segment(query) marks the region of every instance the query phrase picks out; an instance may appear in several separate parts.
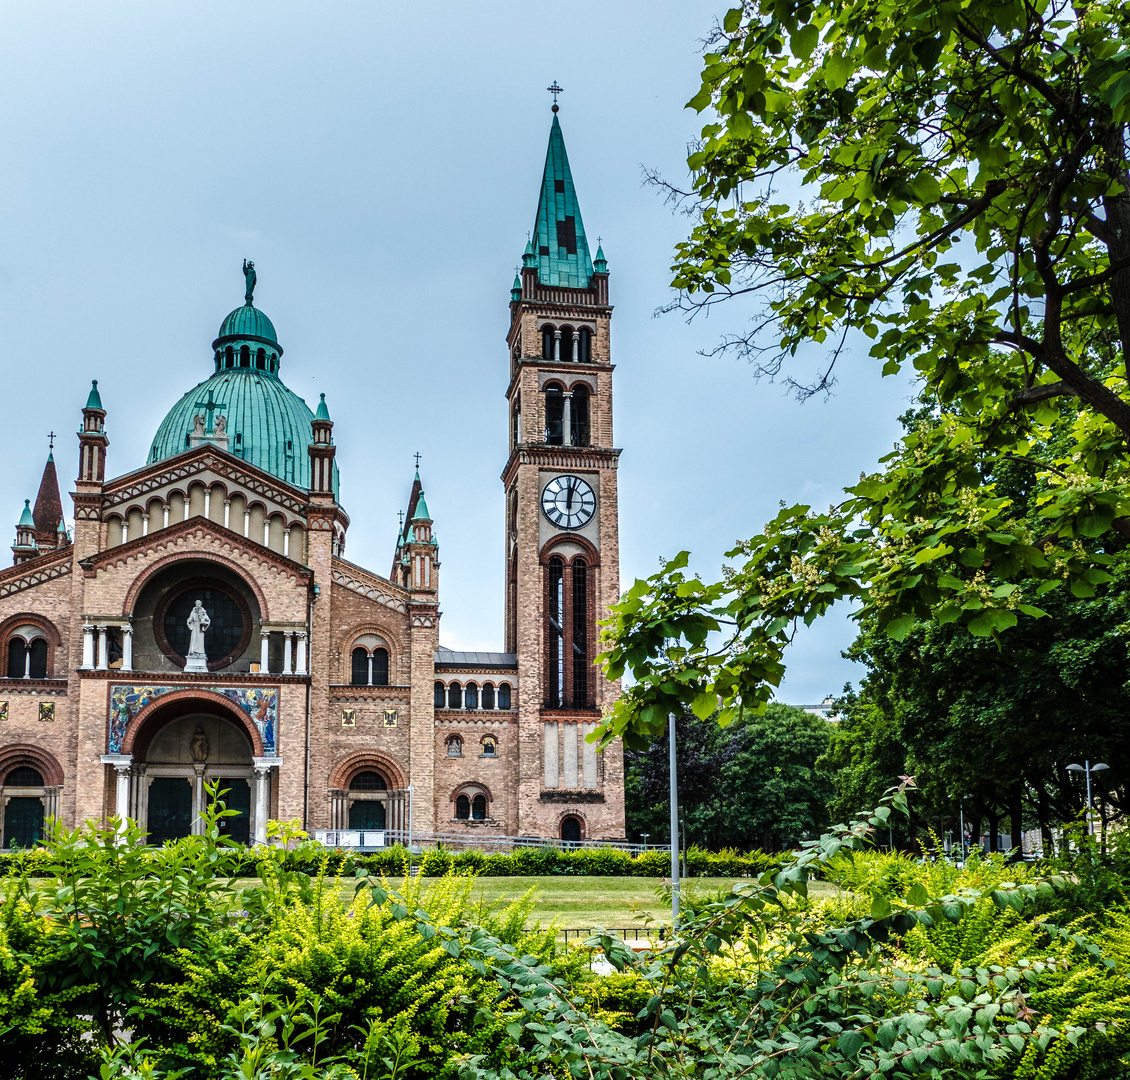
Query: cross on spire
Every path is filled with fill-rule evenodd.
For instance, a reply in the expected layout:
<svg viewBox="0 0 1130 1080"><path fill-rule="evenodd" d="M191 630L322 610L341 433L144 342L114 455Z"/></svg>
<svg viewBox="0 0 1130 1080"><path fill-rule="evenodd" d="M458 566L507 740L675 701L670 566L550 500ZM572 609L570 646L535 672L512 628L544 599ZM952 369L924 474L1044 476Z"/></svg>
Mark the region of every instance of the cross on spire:
<svg viewBox="0 0 1130 1080"><path fill-rule="evenodd" d="M53 431L49 433L49 451L53 451L53 441L56 436Z"/></svg>
<svg viewBox="0 0 1130 1080"><path fill-rule="evenodd" d="M418 471L421 455L418 451L414 455L416 468Z"/></svg>
<svg viewBox="0 0 1130 1080"><path fill-rule="evenodd" d="M553 96L552 112L556 113L560 110L557 101L558 94L562 92L564 88L560 87L556 79L555 79L552 85L546 88Z"/></svg>
<svg viewBox="0 0 1130 1080"><path fill-rule="evenodd" d="M398 522L401 528L403 528L404 518L404 511L401 509L398 513Z"/></svg>
<svg viewBox="0 0 1130 1080"><path fill-rule="evenodd" d="M213 433L213 416L214 412L227 407L226 403L218 402L214 401L213 389L210 387L207 401L198 401L194 403L195 407L203 408L206 413L206 432L209 434Z"/></svg>

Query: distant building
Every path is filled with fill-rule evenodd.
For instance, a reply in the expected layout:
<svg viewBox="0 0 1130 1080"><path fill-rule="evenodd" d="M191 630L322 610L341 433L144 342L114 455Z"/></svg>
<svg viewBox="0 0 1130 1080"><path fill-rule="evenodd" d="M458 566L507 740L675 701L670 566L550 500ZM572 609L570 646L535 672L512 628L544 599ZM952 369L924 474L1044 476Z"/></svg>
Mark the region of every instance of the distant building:
<svg viewBox="0 0 1130 1080"><path fill-rule="evenodd" d="M833 696L829 695L820 704L812 705L799 705L793 706L801 709L810 714L819 716L824 719L831 722L836 722L841 718L835 708L835 700Z"/></svg>

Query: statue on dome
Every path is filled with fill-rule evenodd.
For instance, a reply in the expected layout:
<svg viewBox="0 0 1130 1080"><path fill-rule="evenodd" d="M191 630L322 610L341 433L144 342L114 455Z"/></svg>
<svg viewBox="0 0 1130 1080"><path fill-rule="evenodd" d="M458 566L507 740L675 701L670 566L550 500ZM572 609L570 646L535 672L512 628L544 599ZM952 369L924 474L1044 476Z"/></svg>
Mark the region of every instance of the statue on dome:
<svg viewBox="0 0 1130 1080"><path fill-rule="evenodd" d="M214 433L218 436L226 435L226 430L227 420L226 416L221 415L216 420L214 426Z"/></svg>
<svg viewBox="0 0 1130 1080"><path fill-rule="evenodd" d="M188 654L186 661L185 671L207 671L207 659L204 647L204 634L211 624L211 620L201 601L197 599L193 609L185 622L190 631L190 638Z"/></svg>
<svg viewBox="0 0 1130 1080"><path fill-rule="evenodd" d="M193 435L203 436L205 433L205 417L201 414L197 414L193 416Z"/></svg>
<svg viewBox="0 0 1130 1080"><path fill-rule="evenodd" d="M243 265L243 272L245 276L246 285L245 298L245 304L252 305L253 301L253 293L257 278L253 261L244 260Z"/></svg>

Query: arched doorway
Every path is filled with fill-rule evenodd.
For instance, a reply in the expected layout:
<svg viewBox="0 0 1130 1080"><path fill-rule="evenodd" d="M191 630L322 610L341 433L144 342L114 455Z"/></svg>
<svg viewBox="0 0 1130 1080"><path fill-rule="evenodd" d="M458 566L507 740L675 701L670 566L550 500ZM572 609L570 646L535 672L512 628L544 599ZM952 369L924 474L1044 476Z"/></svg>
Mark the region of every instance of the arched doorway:
<svg viewBox="0 0 1130 1080"><path fill-rule="evenodd" d="M580 842L582 838L582 824L579 818L570 814L561 821L560 834L562 841L569 842Z"/></svg>
<svg viewBox="0 0 1130 1080"><path fill-rule="evenodd" d="M350 780L349 791L348 828L360 830L385 830L387 821L386 803L388 796L388 785L386 779L379 771L369 769L359 772Z"/></svg>
<svg viewBox="0 0 1130 1080"><path fill-rule="evenodd" d="M22 765L10 770L2 781L4 810L3 819L3 846L8 849L25 849L34 846L43 837L45 816L44 797L44 779L39 771L28 765Z"/></svg>
<svg viewBox="0 0 1130 1080"><path fill-rule="evenodd" d="M135 815L148 834L147 843L156 845L201 831L201 816L208 799L204 784L218 781L226 808L238 812L221 820L221 832L240 842L249 843L252 836L252 782L254 775L253 748L247 732L230 718L200 702L194 710L188 701L179 708L153 717L134 745L134 771L138 781L134 797Z"/></svg>

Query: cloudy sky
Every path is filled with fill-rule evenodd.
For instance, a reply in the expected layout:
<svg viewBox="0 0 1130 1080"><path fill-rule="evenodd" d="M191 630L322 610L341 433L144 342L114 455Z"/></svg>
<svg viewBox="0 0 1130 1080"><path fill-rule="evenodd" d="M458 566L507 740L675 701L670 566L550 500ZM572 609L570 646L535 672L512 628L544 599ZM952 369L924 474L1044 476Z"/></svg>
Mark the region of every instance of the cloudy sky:
<svg viewBox="0 0 1130 1080"><path fill-rule="evenodd" d="M689 225L640 182L643 166L683 180L687 145L701 122L682 106L697 90L701 40L726 5L693 0L436 3L150 0L0 5L0 343L5 389L6 467L0 475L0 508L13 530L25 497L35 497L50 430L63 433L55 452L64 486L76 475L76 431L91 378L99 379L111 441L109 471L115 475L140 467L166 409L213 370L209 346L225 314L243 301L242 258L257 263L256 300L279 330L283 380L313 405L324 391L334 420L351 559L386 575L417 452L441 547L443 643L455 648L501 648L503 494L499 477L505 459L508 291L534 216L550 121L548 84L564 85L561 119L588 234L602 237L612 276L616 442L621 448L621 585L655 570L658 558L688 547L703 574L714 575L732 541L756 532L784 500L826 505L893 443L908 388L881 380L862 347L850 354L834 397L799 405L779 386L755 382L742 361L698 355L750 315L735 307L693 324L652 313L668 299L671 251ZM799 638L780 697L791 702L817 701L858 674L838 655L853 633L840 616Z"/></svg>

